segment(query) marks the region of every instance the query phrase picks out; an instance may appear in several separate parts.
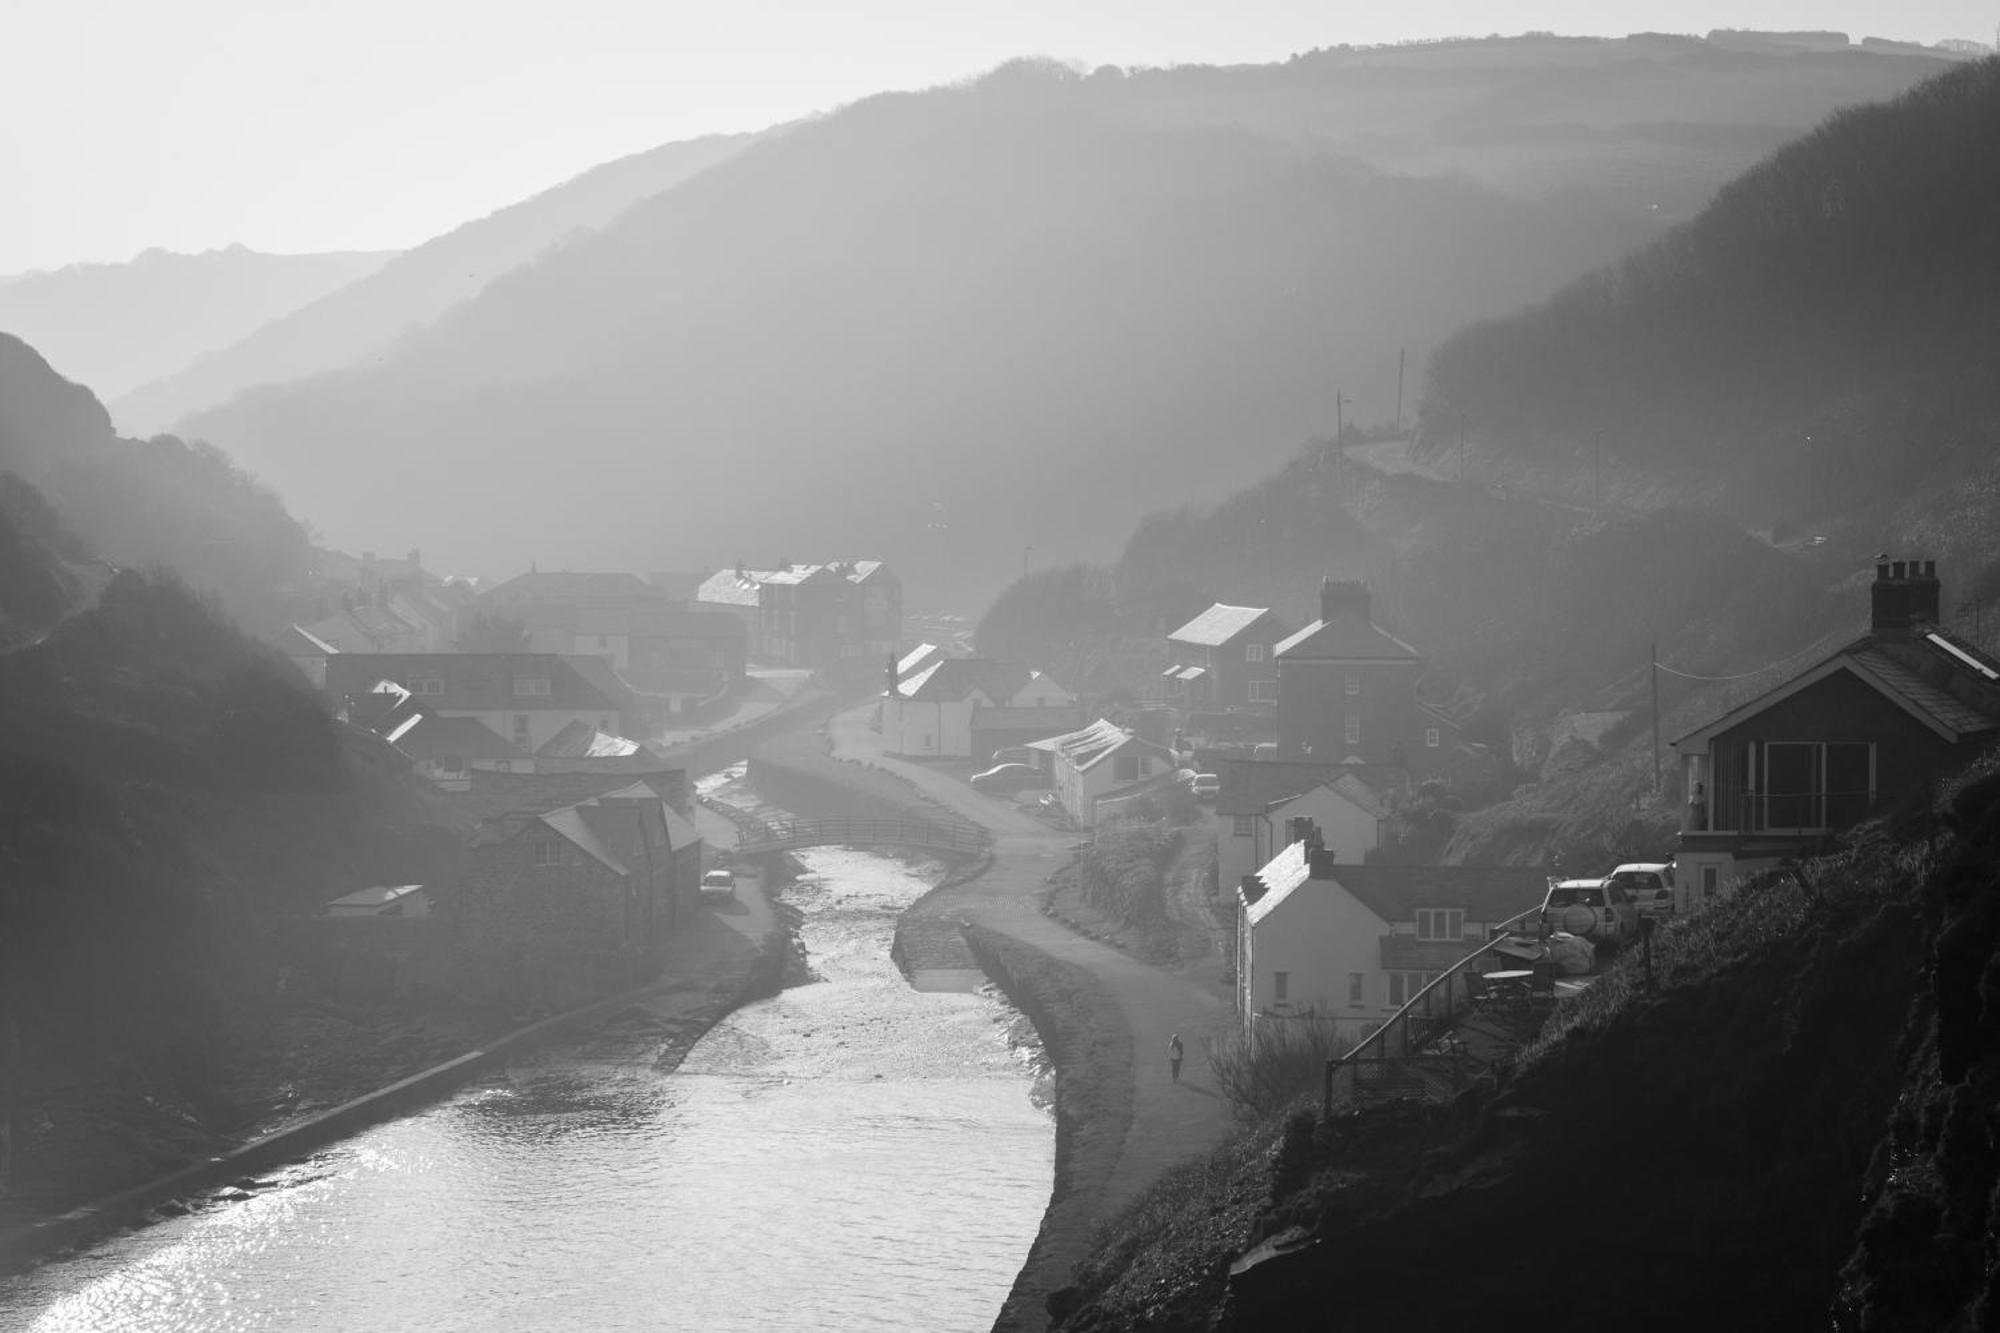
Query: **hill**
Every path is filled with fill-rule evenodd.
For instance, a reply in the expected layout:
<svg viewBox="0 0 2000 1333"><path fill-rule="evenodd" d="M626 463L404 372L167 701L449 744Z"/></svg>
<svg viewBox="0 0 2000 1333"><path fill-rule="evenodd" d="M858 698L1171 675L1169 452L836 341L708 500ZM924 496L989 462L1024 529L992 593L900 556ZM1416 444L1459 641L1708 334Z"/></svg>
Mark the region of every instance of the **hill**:
<svg viewBox="0 0 2000 1333"><path fill-rule="evenodd" d="M425 878L433 867L430 796L329 716L288 662L238 632L169 575L120 570L107 576L37 494L10 474L0 478L0 607L11 644L0 656L0 826L7 828L5 889L0 898L0 1221L75 1204L81 1194L137 1179L216 1143L243 1112L222 1095L222 1078L269 1014L282 984L270 950L275 934L356 885Z"/></svg>
<svg viewBox="0 0 2000 1333"><path fill-rule="evenodd" d="M438 236L347 282L239 330L237 338L204 344L204 354L137 380L101 387L122 430L141 435L169 429L188 412L221 404L252 386L306 377L346 366L382 349L476 293L491 279L582 233L602 227L632 204L669 188L742 150L759 136L739 133L671 143L599 166L571 180Z"/></svg>
<svg viewBox="0 0 2000 1333"><path fill-rule="evenodd" d="M1764 528L1920 541L1939 556L1991 567L1990 522L2000 507L2000 328L1991 315L2000 302L2000 58L1952 69L1890 102L1843 111L1731 183L1698 218L1624 260L1582 277L1541 305L1461 331L1439 348L1429 368L1422 418L1438 449L1469 432L1494 469L1573 473L1601 440L1607 478L1620 492L1704 505Z"/></svg>
<svg viewBox="0 0 2000 1333"><path fill-rule="evenodd" d="M1537 294L1661 229L1661 193L1700 196L1780 136L1854 97L1907 86L1942 61L1856 54L1761 56L1675 40L1588 44L1555 39L1312 55L1283 66L1092 74L1014 65L975 85L873 99L764 143L629 212L608 228L510 274L379 362L255 393L186 421L289 493L313 490L315 516L339 542L393 548L420 524L453 566L518 565L534 558L646 568L867 546L902 566L918 602L984 594L1009 575L1025 546L1043 561L1106 553L1145 509L1228 488L1332 421L1338 392L1365 414L1393 415L1398 347L1419 355L1449 329ZM439 533L439 499L457 493L487 520ZM386 494L369 472L393 458L402 484ZM1507 185L1445 174L1477 160ZM605 522L607 495L639 499Z"/></svg>
<svg viewBox="0 0 2000 1333"><path fill-rule="evenodd" d="M0 333L0 471L17 474L45 492L94 557L131 570L169 569L191 586L214 597L244 625L258 629L278 628L303 589L312 557L308 535L274 494L235 467L220 451L165 435L143 442L117 436L103 407L87 388L64 379L29 345Z"/></svg>
<svg viewBox="0 0 2000 1333"><path fill-rule="evenodd" d="M352 252L298 255L263 254L238 246L191 255L150 249L127 263L88 263L0 278L0 328L40 348L69 377L93 385L102 395L117 395L181 368L200 354L228 345L260 326L381 269L395 252Z"/></svg>

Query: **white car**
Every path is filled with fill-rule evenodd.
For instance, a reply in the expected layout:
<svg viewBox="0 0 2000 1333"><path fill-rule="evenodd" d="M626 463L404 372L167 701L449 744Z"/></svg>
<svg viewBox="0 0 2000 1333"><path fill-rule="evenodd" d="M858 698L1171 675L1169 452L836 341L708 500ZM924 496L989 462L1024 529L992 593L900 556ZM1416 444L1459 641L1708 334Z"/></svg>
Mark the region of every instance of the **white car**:
<svg viewBox="0 0 2000 1333"><path fill-rule="evenodd" d="M1623 888L1604 879L1551 880L1541 913L1543 935L1563 932L1589 939L1601 946L1619 947L1639 935L1638 909Z"/></svg>
<svg viewBox="0 0 2000 1333"><path fill-rule="evenodd" d="M701 893L704 898L730 899L734 897L735 879L734 873L726 868L716 868L704 873L701 883Z"/></svg>
<svg viewBox="0 0 2000 1333"><path fill-rule="evenodd" d="M1671 917L1675 911L1675 888L1672 865L1665 863L1628 863L1617 866L1606 879L1606 883L1622 888L1631 899L1642 916L1658 918Z"/></svg>

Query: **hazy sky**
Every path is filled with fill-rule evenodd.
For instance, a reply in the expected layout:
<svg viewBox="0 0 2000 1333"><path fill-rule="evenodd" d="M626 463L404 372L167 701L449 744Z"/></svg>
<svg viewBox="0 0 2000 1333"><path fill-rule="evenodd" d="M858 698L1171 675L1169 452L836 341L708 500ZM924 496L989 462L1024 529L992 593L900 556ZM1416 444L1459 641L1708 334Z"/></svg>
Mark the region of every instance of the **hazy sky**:
<svg viewBox="0 0 2000 1333"><path fill-rule="evenodd" d="M126 259L147 246L196 251L238 242L273 252L408 246L621 154L706 132L760 127L886 89L920 87L967 76L1022 53L1121 65L1272 60L1316 46L1535 29L1615 35L1637 30L1700 32L1716 27L1826 28L1913 40L1994 39L1997 0L1745 0L1673 4L1670 0L1445 0L1368 5L1305 0L330 0L0 0L0 274L82 260Z"/></svg>

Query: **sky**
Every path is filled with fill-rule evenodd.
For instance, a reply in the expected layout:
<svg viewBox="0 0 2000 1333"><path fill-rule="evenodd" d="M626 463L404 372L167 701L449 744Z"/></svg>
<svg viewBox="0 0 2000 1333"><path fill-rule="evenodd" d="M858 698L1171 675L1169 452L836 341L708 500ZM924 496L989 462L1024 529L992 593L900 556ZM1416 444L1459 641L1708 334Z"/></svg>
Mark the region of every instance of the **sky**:
<svg viewBox="0 0 2000 1333"><path fill-rule="evenodd" d="M1827 29L1926 42L1952 37L1994 42L1997 0L1749 0L1669 4L1656 0L1413 0L1391 5L1324 0L444 0L0 0L0 275L82 261L123 261L150 247L196 252L236 244L282 253L408 247L615 157L702 133L760 128L886 90L923 87L973 76L1019 54L1128 66L1280 60L1313 47L1531 30L1610 35L1646 30L1702 33L1714 27Z"/></svg>

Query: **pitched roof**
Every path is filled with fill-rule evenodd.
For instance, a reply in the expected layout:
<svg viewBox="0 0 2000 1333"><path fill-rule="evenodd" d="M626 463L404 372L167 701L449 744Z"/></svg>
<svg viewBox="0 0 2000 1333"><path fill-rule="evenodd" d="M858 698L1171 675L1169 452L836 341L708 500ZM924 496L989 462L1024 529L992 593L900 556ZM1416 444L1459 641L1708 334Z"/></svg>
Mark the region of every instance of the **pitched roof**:
<svg viewBox="0 0 2000 1333"><path fill-rule="evenodd" d="M722 611L689 609L675 604L662 602L645 604L632 608L630 614L630 633L635 638L645 637L675 639L732 640L741 643L745 636L743 622L736 616Z"/></svg>
<svg viewBox="0 0 2000 1333"><path fill-rule="evenodd" d="M443 691L418 696L431 711L513 711L566 710L614 713L633 706L631 693L600 658L531 653L402 653L344 652L328 657L327 691L335 700L367 690L378 680L389 679L407 687L416 680L440 681ZM548 680L548 694L514 694L514 680Z"/></svg>
<svg viewBox="0 0 2000 1333"><path fill-rule="evenodd" d="M1169 635L1171 641L1209 647L1222 646L1244 633L1272 614L1269 608L1238 606L1216 603Z"/></svg>
<svg viewBox="0 0 2000 1333"><path fill-rule="evenodd" d="M511 759L528 757L528 752L474 718L466 717L441 718L428 713L421 716L417 726L393 741L397 748L413 759Z"/></svg>
<svg viewBox="0 0 2000 1333"><path fill-rule="evenodd" d="M1340 885L1386 922L1411 921L1419 907L1463 907L1471 921L1496 922L1536 907L1546 894L1549 872L1543 867L1488 866L1401 866L1338 864L1319 867L1323 876Z"/></svg>
<svg viewBox="0 0 2000 1333"><path fill-rule="evenodd" d="M329 655L339 652L338 648L304 628L294 623L279 635L279 649L289 656L310 656Z"/></svg>
<svg viewBox="0 0 2000 1333"><path fill-rule="evenodd" d="M619 757L635 754L642 748L638 741L600 731L584 719L575 719L563 727L537 750L536 755L550 757L590 758Z"/></svg>
<svg viewBox="0 0 2000 1333"><path fill-rule="evenodd" d="M1908 638L1870 634L1850 643L1827 658L1671 742L1674 746L1715 736L1841 670L1847 670L1952 744L2000 728L2000 662L1945 630L1921 626Z"/></svg>
<svg viewBox="0 0 2000 1333"><path fill-rule="evenodd" d="M1256 883L1239 886L1238 893L1246 902L1246 916L1252 927L1262 921L1311 878L1306 846L1303 842L1295 842L1283 849L1254 876Z"/></svg>
<svg viewBox="0 0 2000 1333"><path fill-rule="evenodd" d="M365 888L331 900L327 903L326 907L384 907L399 900L422 892L425 886L421 884L382 885Z"/></svg>
<svg viewBox="0 0 2000 1333"><path fill-rule="evenodd" d="M1363 615L1349 611L1316 621L1281 641L1274 647L1274 656L1280 660L1383 661L1405 660L1420 661L1420 655L1409 645L1375 625Z"/></svg>
<svg viewBox="0 0 2000 1333"><path fill-rule="evenodd" d="M898 682L898 693L906 699L947 702L963 701L977 689L996 705L1005 705L1032 681L1034 673L1023 664L987 658L942 658Z"/></svg>
<svg viewBox="0 0 2000 1333"><path fill-rule="evenodd" d="M1405 784L1403 771L1386 765L1308 763L1238 759L1218 761L1214 770L1222 782L1215 807L1218 816L1263 814L1274 807L1323 786L1334 786L1343 796L1380 817L1386 814L1386 793ZM1344 780L1350 780L1346 788L1338 786Z"/></svg>
<svg viewBox="0 0 2000 1333"><path fill-rule="evenodd" d="M896 662L895 669L896 678L899 682L916 672L931 665L945 655L942 648L932 643L924 642Z"/></svg>
<svg viewBox="0 0 2000 1333"><path fill-rule="evenodd" d="M1134 733L1102 718L1086 727L1072 732L1027 743L1027 747L1050 752L1080 772L1090 769L1107 757L1133 742L1167 754L1166 748L1138 738Z"/></svg>
<svg viewBox="0 0 2000 1333"><path fill-rule="evenodd" d="M761 575L758 571L727 569L712 574L699 585L695 596L698 603L755 607L760 606Z"/></svg>
<svg viewBox="0 0 2000 1333"><path fill-rule="evenodd" d="M503 582L482 595L481 601L489 605L506 605L514 602L643 599L656 599L665 594L634 573L621 571L603 572L532 571Z"/></svg>

